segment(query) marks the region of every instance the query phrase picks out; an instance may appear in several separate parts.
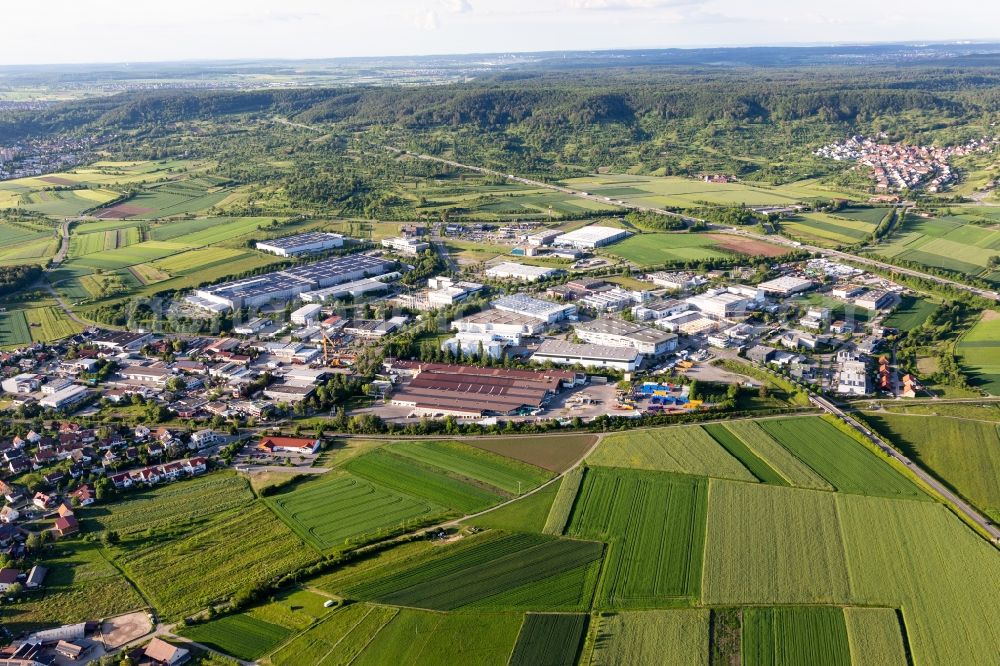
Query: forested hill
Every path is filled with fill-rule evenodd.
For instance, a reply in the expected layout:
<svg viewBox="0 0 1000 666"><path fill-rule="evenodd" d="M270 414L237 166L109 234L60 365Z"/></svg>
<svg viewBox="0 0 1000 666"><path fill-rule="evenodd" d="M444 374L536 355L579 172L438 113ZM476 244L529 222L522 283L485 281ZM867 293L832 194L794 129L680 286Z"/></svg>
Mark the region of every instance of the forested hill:
<svg viewBox="0 0 1000 666"><path fill-rule="evenodd" d="M649 66L588 71L522 71L517 75L499 74L468 83L417 87L353 87L252 91L178 91L140 92L60 104L38 110L4 113L0 118L0 142L31 135L88 128L121 129L227 115L282 115L304 122L344 122L354 126L395 125L412 128L472 124L486 129L524 123L529 128L609 122L632 124L644 118L781 122L815 115L823 120L853 122L882 114L897 114L918 110L956 115L994 111L1000 107L1000 56L982 55L978 64L958 67L858 67L786 68Z"/></svg>

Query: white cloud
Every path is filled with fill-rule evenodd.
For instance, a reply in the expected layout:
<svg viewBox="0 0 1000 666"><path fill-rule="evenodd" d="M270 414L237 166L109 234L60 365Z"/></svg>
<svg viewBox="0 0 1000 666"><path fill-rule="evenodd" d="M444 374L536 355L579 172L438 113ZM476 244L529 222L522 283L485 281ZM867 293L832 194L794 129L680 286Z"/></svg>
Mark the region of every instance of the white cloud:
<svg viewBox="0 0 1000 666"><path fill-rule="evenodd" d="M443 4L448 12L455 14L469 13L473 11L473 7L469 0L443 0L442 4Z"/></svg>
<svg viewBox="0 0 1000 666"><path fill-rule="evenodd" d="M426 31L436 31L440 26L437 12L435 10L427 9L419 9L414 16L414 22L419 29Z"/></svg>
<svg viewBox="0 0 1000 666"><path fill-rule="evenodd" d="M698 0L567 0L566 4L572 9L581 10L620 11L672 9L680 6L698 4Z"/></svg>

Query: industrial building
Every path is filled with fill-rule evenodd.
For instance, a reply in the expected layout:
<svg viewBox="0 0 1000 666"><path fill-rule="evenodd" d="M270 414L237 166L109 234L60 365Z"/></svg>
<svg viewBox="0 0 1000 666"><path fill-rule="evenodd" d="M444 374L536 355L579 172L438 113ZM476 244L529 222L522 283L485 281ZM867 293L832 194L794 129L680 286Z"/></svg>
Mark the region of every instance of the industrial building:
<svg viewBox="0 0 1000 666"><path fill-rule="evenodd" d="M605 246L627 238L631 233L623 229L596 225L590 225L555 237L553 241L555 245L570 246L579 249L590 249Z"/></svg>
<svg viewBox="0 0 1000 666"><path fill-rule="evenodd" d="M705 314L721 318L727 318L742 315L746 310L749 303L746 297L723 290L710 290L708 291L685 299L692 307Z"/></svg>
<svg viewBox="0 0 1000 666"><path fill-rule="evenodd" d="M894 296L892 292L877 290L870 290L854 299L854 305L871 310L879 310L889 307L894 301Z"/></svg>
<svg viewBox="0 0 1000 666"><path fill-rule="evenodd" d="M388 360L385 365L388 371L413 378L391 397L391 404L412 407L414 415L450 415L469 418L477 418L488 414L505 415L514 414L520 411L541 409L562 387L575 384L578 380L576 373L564 371L548 371L515 370L397 360Z"/></svg>
<svg viewBox="0 0 1000 666"><path fill-rule="evenodd" d="M145 344L153 340L153 334L127 331L107 331L103 330L95 334L92 340L94 344L100 347L118 352L139 350Z"/></svg>
<svg viewBox="0 0 1000 666"><path fill-rule="evenodd" d="M381 242L382 247L386 248L396 253L401 254L415 256L424 252L430 247L429 243L412 238L396 237L383 239Z"/></svg>
<svg viewBox="0 0 1000 666"><path fill-rule="evenodd" d="M580 300L581 306L600 312L620 311L643 299L642 293L630 291L619 287L592 292Z"/></svg>
<svg viewBox="0 0 1000 666"><path fill-rule="evenodd" d="M603 318L575 325L576 336L585 342L600 345L635 349L645 356L660 356L677 348L678 335L616 319Z"/></svg>
<svg viewBox="0 0 1000 666"><path fill-rule="evenodd" d="M684 272L660 272L649 273L646 277L656 285L672 291L679 291L688 289L709 282L706 277L692 273Z"/></svg>
<svg viewBox="0 0 1000 666"><path fill-rule="evenodd" d="M632 308L632 313L635 319L641 321L657 320L662 319L674 314L688 310L691 304L675 299L663 299L665 300L644 303L636 305Z"/></svg>
<svg viewBox="0 0 1000 666"><path fill-rule="evenodd" d="M493 279L514 279L527 282L533 282L558 274L557 269L528 265L524 265L512 262L503 262L489 268L485 272L486 276Z"/></svg>
<svg viewBox="0 0 1000 666"><path fill-rule="evenodd" d="M630 372L635 370L642 361L642 354L635 349L592 344L578 344L557 340L550 339L543 342L531 357L533 361L540 363L550 362L561 365L578 365L589 368L611 368Z"/></svg>
<svg viewBox="0 0 1000 666"><path fill-rule="evenodd" d="M344 237L338 234L325 232L312 232L286 237L256 242L256 249L281 256L289 257L312 252L318 252L342 247L344 243Z"/></svg>
<svg viewBox="0 0 1000 666"><path fill-rule="evenodd" d="M273 324L272 319L261 317L257 317L238 325L233 328L233 332L238 335L255 335L265 328Z"/></svg>
<svg viewBox="0 0 1000 666"><path fill-rule="evenodd" d="M308 304L297 309L291 313L290 318L292 323L302 326L308 325L316 321L320 315L322 310L320 304Z"/></svg>
<svg viewBox="0 0 1000 666"><path fill-rule="evenodd" d="M442 350L455 354L461 353L465 357L478 357L494 359L499 359L502 355L504 348L511 342L509 338L494 333L482 332L471 332L467 331L458 333L454 336L445 340L441 346Z"/></svg>
<svg viewBox="0 0 1000 666"><path fill-rule="evenodd" d="M547 324L541 320L521 313L495 309L489 309L452 322L452 329L460 333L491 335L507 341L513 344L521 344L521 337L539 335L545 331Z"/></svg>
<svg viewBox="0 0 1000 666"><path fill-rule="evenodd" d="M247 307L255 307L277 300L289 300L302 293L386 273L394 267L394 262L364 255L352 255L328 259L284 270L225 283L197 290L185 300L201 308L219 312Z"/></svg>
<svg viewBox="0 0 1000 666"><path fill-rule="evenodd" d="M446 277L433 277L428 280L429 291L426 297L430 308L443 307L464 301L471 295L479 292L483 289L484 285L477 283L465 281L456 281Z"/></svg>
<svg viewBox="0 0 1000 666"><path fill-rule="evenodd" d="M321 289L305 292L299 295L300 300L309 303L320 303L332 299L339 299L349 297L357 299L370 294L380 294L389 291L390 285L386 282L401 276L397 271L372 278L365 278Z"/></svg>
<svg viewBox="0 0 1000 666"><path fill-rule="evenodd" d="M39 405L44 408L61 409L71 406L85 399L89 393L85 387L78 385L72 385L53 394L45 396L39 401Z"/></svg>
<svg viewBox="0 0 1000 666"><path fill-rule="evenodd" d="M577 307L573 305L562 304L531 297L521 293L517 293L500 298L492 302L494 308L507 312L523 314L541 321L547 324L551 324L575 317L577 313Z"/></svg>
<svg viewBox="0 0 1000 666"><path fill-rule="evenodd" d="M41 382L42 376L37 374L27 373L22 373L15 376L3 380L0 384L5 392L19 394L28 394L38 390Z"/></svg>
<svg viewBox="0 0 1000 666"><path fill-rule="evenodd" d="M812 280L793 276L783 276L776 279L764 282L756 286L766 294L785 297L811 289L815 284Z"/></svg>

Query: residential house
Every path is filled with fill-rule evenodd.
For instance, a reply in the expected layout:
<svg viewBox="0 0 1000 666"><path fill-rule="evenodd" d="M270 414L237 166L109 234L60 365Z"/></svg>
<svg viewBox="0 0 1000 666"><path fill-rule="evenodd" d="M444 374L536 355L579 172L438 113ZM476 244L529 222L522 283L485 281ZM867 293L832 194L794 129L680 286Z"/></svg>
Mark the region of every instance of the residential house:
<svg viewBox="0 0 1000 666"><path fill-rule="evenodd" d="M210 429L203 429L192 434L189 448L196 449L202 448L225 441L225 436Z"/></svg>
<svg viewBox="0 0 1000 666"><path fill-rule="evenodd" d="M79 530L79 525L77 519L72 515L61 516L56 519L52 532L59 538L76 534Z"/></svg>
<svg viewBox="0 0 1000 666"><path fill-rule="evenodd" d="M39 508L43 510L47 510L51 507L53 502L52 498L48 495L41 492L37 492L33 498L33 504Z"/></svg>
<svg viewBox="0 0 1000 666"><path fill-rule="evenodd" d="M18 518L20 514L12 505L5 505L0 511L0 523L9 524L13 524Z"/></svg>
<svg viewBox="0 0 1000 666"><path fill-rule="evenodd" d="M259 449L272 453L278 452L297 453L303 455L317 454L320 444L320 439L297 438L291 437L263 437L258 445Z"/></svg>
<svg viewBox="0 0 1000 666"><path fill-rule="evenodd" d="M173 645L158 638L153 638L142 653L145 658L145 663L149 663L155 666L180 666L189 660L190 655L188 650ZM142 659L139 663L143 663Z"/></svg>
<svg viewBox="0 0 1000 666"><path fill-rule="evenodd" d="M94 491L90 485L84 485L71 493L71 497L75 499L80 506L88 506L94 503L96 498Z"/></svg>
<svg viewBox="0 0 1000 666"><path fill-rule="evenodd" d="M17 569L9 568L2 568L0 571L0 592L7 592L12 585L18 582L19 574L20 573Z"/></svg>
<svg viewBox="0 0 1000 666"><path fill-rule="evenodd" d="M41 586L47 573L47 568L40 565L35 565L30 570L25 583L25 587L29 589L35 589Z"/></svg>

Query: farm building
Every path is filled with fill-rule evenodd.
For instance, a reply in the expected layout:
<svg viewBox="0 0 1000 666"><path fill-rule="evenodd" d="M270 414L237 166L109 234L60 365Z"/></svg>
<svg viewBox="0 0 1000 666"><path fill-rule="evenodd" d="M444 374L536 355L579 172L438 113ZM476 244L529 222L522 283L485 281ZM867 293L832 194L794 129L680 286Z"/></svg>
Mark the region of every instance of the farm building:
<svg viewBox="0 0 1000 666"><path fill-rule="evenodd" d="M320 445L320 440L316 439L287 437L263 437L258 445L258 449L272 453L276 452L295 453L306 455L314 454L318 452Z"/></svg>
<svg viewBox="0 0 1000 666"><path fill-rule="evenodd" d="M631 233L623 229L596 225L591 225L554 237L553 244L558 245L569 246L579 249L590 249L605 246L627 238Z"/></svg>
<svg viewBox="0 0 1000 666"><path fill-rule="evenodd" d="M563 386L575 384L578 378L574 372L557 371L510 370L499 368L483 368L471 366L391 360L386 362L387 369L412 378L392 398L392 404L411 407L415 415L452 415L461 417L474 418L489 414L506 415L520 411L540 409Z"/></svg>
<svg viewBox="0 0 1000 666"><path fill-rule="evenodd" d="M293 236L256 242L256 248L261 251L270 252L279 256L288 257L306 253L322 251L342 247L344 243L344 237L338 234L323 232L312 232Z"/></svg>
<svg viewBox="0 0 1000 666"><path fill-rule="evenodd" d="M634 349L647 356L660 356L677 348L678 335L632 323L614 319L597 319L590 322L575 325L575 334L584 342L601 345Z"/></svg>
<svg viewBox="0 0 1000 666"><path fill-rule="evenodd" d="M541 363L548 361L561 365L579 365L589 368L609 368L627 371L634 371L642 361L642 354L635 349L592 344L576 344L559 340L545 340L531 357L533 361Z"/></svg>

